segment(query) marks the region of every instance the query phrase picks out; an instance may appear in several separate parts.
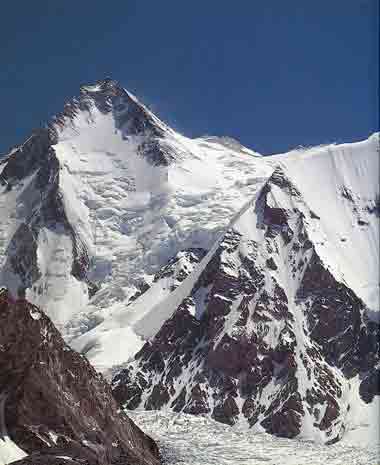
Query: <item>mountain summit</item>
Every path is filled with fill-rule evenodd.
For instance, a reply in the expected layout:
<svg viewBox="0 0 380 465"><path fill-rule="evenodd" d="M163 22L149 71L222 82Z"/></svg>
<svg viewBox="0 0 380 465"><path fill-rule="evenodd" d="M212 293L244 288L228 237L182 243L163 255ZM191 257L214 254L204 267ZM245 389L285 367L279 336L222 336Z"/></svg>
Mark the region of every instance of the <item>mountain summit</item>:
<svg viewBox="0 0 380 465"><path fill-rule="evenodd" d="M301 437L331 443L347 435L370 435L364 424L375 426L378 406L379 210L379 168L378 135L354 144L330 145L264 157L228 138L208 137L190 139L172 130L126 90L110 79L81 87L80 97L71 100L45 129L36 130L26 142L15 149L0 163L0 283L14 296L25 297L46 312L72 347L85 355L96 368L113 378L113 393L123 407L153 409L170 408L178 412L204 414L226 424L241 422L255 429L286 437Z"/></svg>

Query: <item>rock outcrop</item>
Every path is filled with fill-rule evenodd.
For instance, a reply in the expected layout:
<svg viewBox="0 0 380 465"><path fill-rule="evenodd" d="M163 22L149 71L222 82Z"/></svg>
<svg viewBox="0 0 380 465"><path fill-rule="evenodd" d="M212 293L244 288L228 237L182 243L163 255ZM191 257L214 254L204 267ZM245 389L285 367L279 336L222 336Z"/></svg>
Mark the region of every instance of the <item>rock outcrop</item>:
<svg viewBox="0 0 380 465"><path fill-rule="evenodd" d="M160 463L158 450L155 442L141 431L118 407L105 380L91 366L85 358L72 350L67 346L50 320L41 310L22 299L14 300L5 289L0 294L0 392L4 400L4 421L6 432L14 443L29 456L16 463L29 464L78 463L92 465L128 464L145 465L156 465Z"/></svg>

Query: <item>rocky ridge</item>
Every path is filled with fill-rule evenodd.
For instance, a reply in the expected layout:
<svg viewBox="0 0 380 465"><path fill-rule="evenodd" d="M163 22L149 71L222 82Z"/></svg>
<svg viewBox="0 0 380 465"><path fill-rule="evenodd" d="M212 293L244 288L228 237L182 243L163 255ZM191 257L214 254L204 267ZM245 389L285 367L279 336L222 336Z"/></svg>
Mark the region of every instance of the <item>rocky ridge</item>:
<svg viewBox="0 0 380 465"><path fill-rule="evenodd" d="M120 412L109 387L101 375L94 370L86 359L68 347L50 320L40 309L21 299L15 301L4 288L0 293L0 394L4 403L3 422L7 431L1 431L2 435L7 434L14 443L28 455L16 463L27 464L78 463L92 465L126 464L147 465L155 465L160 463L158 450L154 441L143 433L124 413Z"/></svg>

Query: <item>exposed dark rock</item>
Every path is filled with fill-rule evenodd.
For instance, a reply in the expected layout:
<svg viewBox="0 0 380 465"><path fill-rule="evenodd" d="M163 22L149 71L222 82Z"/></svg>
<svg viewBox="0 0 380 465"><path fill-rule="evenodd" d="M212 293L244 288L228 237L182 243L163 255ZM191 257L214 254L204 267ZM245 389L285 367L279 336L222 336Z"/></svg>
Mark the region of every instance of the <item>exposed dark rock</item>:
<svg viewBox="0 0 380 465"><path fill-rule="evenodd" d="M336 401L332 397L328 396L327 406L323 417L319 426L320 430L324 430L328 429L337 418L339 414L339 407Z"/></svg>
<svg viewBox="0 0 380 465"><path fill-rule="evenodd" d="M223 402L215 407L212 413L212 417L218 421L227 424L232 425L236 422L236 418L239 414L239 410L235 401L232 396L228 396Z"/></svg>
<svg viewBox="0 0 380 465"><path fill-rule="evenodd" d="M267 267L273 270L277 270L278 268L273 258L271 256L270 258L266 260L266 263Z"/></svg>
<svg viewBox="0 0 380 465"><path fill-rule="evenodd" d="M260 406L259 404L256 404L254 400L250 398L247 398L244 403L242 408L242 412L243 414L247 419L250 425L253 426L257 421L261 411Z"/></svg>
<svg viewBox="0 0 380 465"><path fill-rule="evenodd" d="M4 160L5 164L4 170L2 171L1 178L3 182L5 181L9 186L33 173L37 169L44 165L44 162L48 161L50 153L49 152L51 143L52 143L48 129L34 129L32 135L7 158Z"/></svg>
<svg viewBox="0 0 380 465"><path fill-rule="evenodd" d="M282 406L282 408L271 415L261 422L261 425L271 434L282 437L293 438L299 434L301 425L301 418L304 412L303 411L302 402L299 393L296 393L286 400Z"/></svg>
<svg viewBox="0 0 380 465"><path fill-rule="evenodd" d="M380 395L380 367L377 367L369 372L363 380L360 385L360 390L359 390L361 398L367 403L370 403L373 399L375 395Z"/></svg>
<svg viewBox="0 0 380 465"><path fill-rule="evenodd" d="M342 186L341 189L341 193L342 197L343 197L351 202L354 202L353 194L351 190L345 186Z"/></svg>
<svg viewBox="0 0 380 465"><path fill-rule="evenodd" d="M368 205L366 207L366 211L367 209L368 213L373 214L377 217L380 217L380 196L378 195L377 195L374 201L373 201Z"/></svg>
<svg viewBox="0 0 380 465"><path fill-rule="evenodd" d="M84 357L73 351L67 346L50 320L36 307L23 300L14 301L5 290L0 292L0 392L6 397L4 414L6 427L11 438L19 447L29 454L40 453L32 458L25 458L21 463L58 463L53 459L49 462L47 456L68 456L81 463L92 465L132 463L142 465L159 464L157 445L150 438L140 431L126 415L119 412L117 405L106 382L90 365Z"/></svg>
<svg viewBox="0 0 380 465"><path fill-rule="evenodd" d="M27 224L23 223L19 227L13 237L6 253L7 257L7 261L5 265L5 269L10 269L15 275L19 277L20 285L18 290L18 294L21 298L25 296L25 290L30 287L40 276L40 274L37 263L37 243L35 233Z"/></svg>
<svg viewBox="0 0 380 465"><path fill-rule="evenodd" d="M157 138L158 139L152 139L143 143L139 146L138 151L139 155L148 160L150 164L158 166L168 166L171 162L175 160L177 156L175 152L166 144L162 140Z"/></svg>
<svg viewBox="0 0 380 465"><path fill-rule="evenodd" d="M147 400L145 404L145 410L158 410L170 400L170 395L169 395L167 387L162 384L163 383L159 383L154 386L151 394Z"/></svg>
<svg viewBox="0 0 380 465"><path fill-rule="evenodd" d="M315 251L305 271L299 292L302 298L312 297L312 303L307 315L311 336L321 347L328 362L341 368L347 376L353 376L361 370L368 370L374 363L378 355L378 339L379 329L378 325L362 320L365 313L365 307L362 301L348 288L342 283L338 283L332 275L323 265Z"/></svg>
<svg viewBox="0 0 380 465"><path fill-rule="evenodd" d="M251 362L256 358L257 352L256 344L252 341L250 341L245 337L238 339L233 339L225 333L220 342L214 349L209 351L207 360L210 367L214 369L222 369L225 374L232 376L237 376L240 372L245 370L249 367Z"/></svg>
<svg viewBox="0 0 380 465"><path fill-rule="evenodd" d="M142 295L150 288L149 284L145 282L141 282L137 287L138 287L137 291L130 298L130 300L131 302L135 300Z"/></svg>
<svg viewBox="0 0 380 465"><path fill-rule="evenodd" d="M287 225L288 217L285 209L279 208L266 206L265 210L264 211L264 219L266 223L267 224L273 226L280 226Z"/></svg>
<svg viewBox="0 0 380 465"><path fill-rule="evenodd" d="M133 410L133 409L137 408L141 401L141 397L144 389L147 387L148 383L141 372L137 373L133 380L132 379L128 369L124 369L116 375L113 381L112 390L114 397L119 404L124 404L126 408Z"/></svg>
<svg viewBox="0 0 380 465"><path fill-rule="evenodd" d="M161 279L167 277L173 277L179 284L187 277L192 270L191 265L195 265L201 261L206 254L206 250L199 248L190 248L184 251L180 251L175 257L171 258L168 262L159 272L155 274L153 282L156 282Z"/></svg>
<svg viewBox="0 0 380 465"><path fill-rule="evenodd" d="M86 85L81 87L79 97L71 99L65 106L64 111L55 116L49 127L50 133L54 135L59 129L72 122L80 111L87 111L91 117L92 108L95 107L101 112L105 114L113 112L116 123L118 128L123 130L126 134L133 135L144 133L148 133L155 137L162 137L165 130L166 126L143 105L134 98L115 81L111 79L107 78L103 80L96 82L95 85Z"/></svg>
<svg viewBox="0 0 380 465"><path fill-rule="evenodd" d="M310 211L310 215L312 219L315 219L319 220L321 219L319 215L318 215L314 212L311 210Z"/></svg>
<svg viewBox="0 0 380 465"><path fill-rule="evenodd" d="M88 289L88 293L90 300L100 289L100 285L97 284L92 282L88 281L87 285Z"/></svg>
<svg viewBox="0 0 380 465"><path fill-rule="evenodd" d="M120 130L124 138L137 135L144 135L149 137L142 141L137 152L151 164L158 166L166 166L175 160L177 156L164 140L164 135L170 129L151 112L148 108L136 99L115 81L109 78L98 82L93 86L82 86L80 96L69 101L65 106L64 111L55 117L49 126L50 135L56 138L60 128L72 123L79 112L84 111L88 112L90 119L93 107L105 114L112 112L115 120L116 128Z"/></svg>
<svg viewBox="0 0 380 465"><path fill-rule="evenodd" d="M190 393L184 409L184 413L195 414L201 414L211 412L208 404L208 398L207 394L201 387L199 383L195 384Z"/></svg>
<svg viewBox="0 0 380 465"><path fill-rule="evenodd" d="M79 114L84 112L90 123L93 119L95 110L105 114L113 112L115 124L125 138L131 135L143 135L138 151L150 163L156 165L167 165L174 160L173 151L163 137L170 129L142 104L114 81L108 78L93 85L82 86L79 97L72 99L66 103L62 112L54 117L47 127L33 130L32 135L21 145L15 148L7 158L1 162L4 166L0 178L0 185L6 186L7 190L20 187L28 179L33 179L24 192L25 202L22 224L10 240L10 248L7 252L7 262L4 267L7 278L1 281L16 295L23 297L39 277L37 266L36 244L41 228L58 230L71 237L73 248L73 258L71 272L74 277L88 285L90 298L94 295L95 289L89 279L90 259L85 240L68 220L60 186L60 179L62 167L55 153L54 146L58 141L61 130L67 127L75 127L75 120Z"/></svg>
<svg viewBox="0 0 380 465"><path fill-rule="evenodd" d="M368 226L369 224L368 222L359 218L357 221L358 225L361 226Z"/></svg>
<svg viewBox="0 0 380 465"><path fill-rule="evenodd" d="M24 222L17 229L11 240L6 253L7 259L4 269L14 274L19 281L19 288L18 293L21 298L26 290L31 288L40 275L37 264L37 243L40 230L44 228L55 230L59 229L71 237L73 245L73 251L72 274L78 279L87 282L87 275L89 267L89 259L87 250L81 239L68 220L65 209L59 185L60 177L60 166L52 145L51 135L48 129L42 129L34 132L32 136L9 157L2 174L2 180L9 186L23 183L25 178L35 173L35 178L28 189L31 189L30 200L28 196L29 190L25 192L25 200L28 206L28 211L24 218ZM36 192L41 194L36 196Z"/></svg>

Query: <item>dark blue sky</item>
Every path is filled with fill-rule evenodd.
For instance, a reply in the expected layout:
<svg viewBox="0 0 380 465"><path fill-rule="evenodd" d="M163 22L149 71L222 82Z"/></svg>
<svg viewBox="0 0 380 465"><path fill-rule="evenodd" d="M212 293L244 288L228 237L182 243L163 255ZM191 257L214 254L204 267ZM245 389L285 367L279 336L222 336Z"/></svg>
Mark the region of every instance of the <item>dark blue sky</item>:
<svg viewBox="0 0 380 465"><path fill-rule="evenodd" d="M78 93L79 85L109 76L133 92L172 126L186 135L195 136L206 134L228 135L264 154L286 151L294 146L358 140L378 129L378 0L234 0L193 0L189 1L161 0L109 0L13 1L3 2L0 21L0 153L23 140L33 127L39 126L61 109L66 99Z"/></svg>

